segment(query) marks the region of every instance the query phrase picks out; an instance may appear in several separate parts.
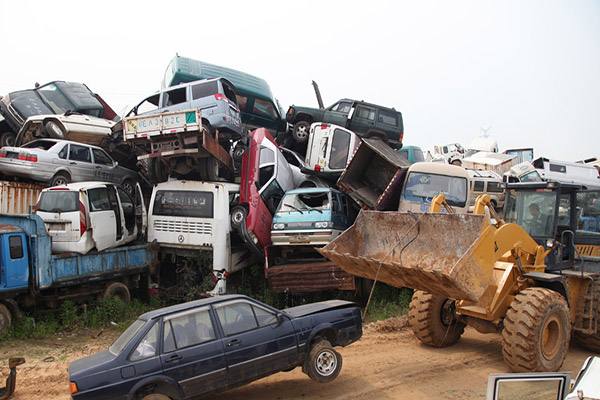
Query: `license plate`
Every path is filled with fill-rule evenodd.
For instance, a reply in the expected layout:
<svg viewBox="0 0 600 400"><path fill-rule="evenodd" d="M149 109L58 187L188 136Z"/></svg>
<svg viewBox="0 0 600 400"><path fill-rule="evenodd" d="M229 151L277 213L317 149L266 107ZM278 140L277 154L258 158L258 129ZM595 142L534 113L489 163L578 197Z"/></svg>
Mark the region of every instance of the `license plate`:
<svg viewBox="0 0 600 400"><path fill-rule="evenodd" d="M304 243L309 242L309 237L305 235L293 235L295 236L290 236L290 242L297 243Z"/></svg>

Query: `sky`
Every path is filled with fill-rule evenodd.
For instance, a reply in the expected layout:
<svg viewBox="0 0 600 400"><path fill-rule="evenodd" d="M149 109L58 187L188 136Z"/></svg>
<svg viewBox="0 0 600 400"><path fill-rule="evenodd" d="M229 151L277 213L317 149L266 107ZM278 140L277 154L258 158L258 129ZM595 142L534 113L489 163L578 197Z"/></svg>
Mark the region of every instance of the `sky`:
<svg viewBox="0 0 600 400"><path fill-rule="evenodd" d="M600 1L505 0L401 1L198 1L57 1L0 0L0 95L54 80L83 81L120 113L159 89L166 66L175 54L233 68L265 78L286 111L289 105L317 106L311 80L318 81L326 106L345 96L401 110L405 125L404 143L431 149L433 145L458 142L466 145L486 128L501 148L534 147L536 155L563 160L575 160L600 155Z"/></svg>

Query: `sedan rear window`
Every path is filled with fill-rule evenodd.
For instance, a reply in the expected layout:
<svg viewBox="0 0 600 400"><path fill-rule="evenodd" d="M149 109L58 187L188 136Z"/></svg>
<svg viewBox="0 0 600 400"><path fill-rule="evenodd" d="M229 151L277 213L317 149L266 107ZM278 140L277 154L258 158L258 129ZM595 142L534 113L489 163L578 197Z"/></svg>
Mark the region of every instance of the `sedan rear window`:
<svg viewBox="0 0 600 400"><path fill-rule="evenodd" d="M30 142L22 146L24 148L40 149L44 150L48 150L58 143L57 142L46 140L37 140Z"/></svg>
<svg viewBox="0 0 600 400"><path fill-rule="evenodd" d="M158 191L155 197L153 209L153 215L202 218L213 218L213 192L189 191Z"/></svg>
<svg viewBox="0 0 600 400"><path fill-rule="evenodd" d="M37 207L37 211L58 213L65 212L73 212L79 210L78 201L78 192L65 190L49 190L42 193Z"/></svg>

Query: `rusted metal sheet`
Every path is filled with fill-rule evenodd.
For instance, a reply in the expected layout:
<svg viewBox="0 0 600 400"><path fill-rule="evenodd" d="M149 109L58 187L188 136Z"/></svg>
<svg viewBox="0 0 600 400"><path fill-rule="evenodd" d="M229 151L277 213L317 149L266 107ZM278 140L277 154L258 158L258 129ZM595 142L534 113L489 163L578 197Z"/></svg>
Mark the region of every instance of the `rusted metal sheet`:
<svg viewBox="0 0 600 400"><path fill-rule="evenodd" d="M223 165L231 171L233 171L233 161L230 155L208 132L204 132L202 136L202 144L203 148Z"/></svg>
<svg viewBox="0 0 600 400"><path fill-rule="evenodd" d="M337 182L337 186L364 207L377 210L397 210L402 183L409 166L407 162L401 158L399 154L383 141L379 139L363 139L348 166Z"/></svg>
<svg viewBox="0 0 600 400"><path fill-rule="evenodd" d="M493 285L492 266L483 255L494 254L494 241L482 241L482 233L489 224L482 215L423 214L419 215L396 212L381 212L362 210L354 225L325 247L318 251L350 274L370 279L377 279L392 286L414 288L445 296L450 298L477 301L489 286Z"/></svg>
<svg viewBox="0 0 600 400"><path fill-rule="evenodd" d="M268 270L268 280L272 289L277 292L304 293L316 292L328 290L334 290L351 291L355 290L355 286L354 277L330 261L318 262L298 264L292 264L270 267Z"/></svg>
<svg viewBox="0 0 600 400"><path fill-rule="evenodd" d="M29 214L32 208L36 203L40 193L45 186L38 184L4 181L0 181L0 214L8 214L12 215L21 214Z"/></svg>

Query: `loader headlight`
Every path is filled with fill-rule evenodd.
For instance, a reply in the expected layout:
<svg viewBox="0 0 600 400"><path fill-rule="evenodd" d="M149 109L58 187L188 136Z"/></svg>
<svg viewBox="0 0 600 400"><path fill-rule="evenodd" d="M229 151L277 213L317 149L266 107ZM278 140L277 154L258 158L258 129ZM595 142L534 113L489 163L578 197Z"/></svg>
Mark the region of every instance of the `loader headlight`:
<svg viewBox="0 0 600 400"><path fill-rule="evenodd" d="M324 221L322 222L315 222L314 225L315 228L319 228L321 229L325 228L329 228L333 226L333 222L329 221Z"/></svg>
<svg viewBox="0 0 600 400"><path fill-rule="evenodd" d="M285 229L285 223L274 223L272 227L274 231L275 230L280 230Z"/></svg>

